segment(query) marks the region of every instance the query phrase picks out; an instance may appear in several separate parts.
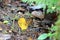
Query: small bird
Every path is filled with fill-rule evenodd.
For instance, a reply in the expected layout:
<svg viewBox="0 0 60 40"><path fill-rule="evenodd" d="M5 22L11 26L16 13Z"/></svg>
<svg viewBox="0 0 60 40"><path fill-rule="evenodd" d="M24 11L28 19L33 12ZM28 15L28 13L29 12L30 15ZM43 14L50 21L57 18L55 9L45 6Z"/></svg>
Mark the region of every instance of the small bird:
<svg viewBox="0 0 60 40"><path fill-rule="evenodd" d="M26 30L31 23L32 23L32 20L31 19L27 20L23 17L22 17L18 20L18 24L21 29L22 30Z"/></svg>
<svg viewBox="0 0 60 40"><path fill-rule="evenodd" d="M28 25L25 18L21 17L23 18L21 18L18 20L18 24L21 29L22 30L26 30L28 27Z"/></svg>

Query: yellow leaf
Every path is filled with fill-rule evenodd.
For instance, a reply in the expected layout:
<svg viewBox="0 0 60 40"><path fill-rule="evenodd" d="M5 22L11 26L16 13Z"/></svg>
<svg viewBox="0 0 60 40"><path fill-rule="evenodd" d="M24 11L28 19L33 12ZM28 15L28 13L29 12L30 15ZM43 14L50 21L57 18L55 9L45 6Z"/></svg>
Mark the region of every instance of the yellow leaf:
<svg viewBox="0 0 60 40"><path fill-rule="evenodd" d="M28 27L28 25L25 18L21 17L23 18L21 18L18 20L18 24L21 29L22 30L26 30Z"/></svg>

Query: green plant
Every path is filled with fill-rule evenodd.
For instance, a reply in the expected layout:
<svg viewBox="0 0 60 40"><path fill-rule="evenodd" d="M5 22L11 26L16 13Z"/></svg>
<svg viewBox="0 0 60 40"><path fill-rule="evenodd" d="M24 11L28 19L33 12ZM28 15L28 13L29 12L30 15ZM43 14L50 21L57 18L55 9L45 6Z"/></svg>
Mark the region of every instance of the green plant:
<svg viewBox="0 0 60 40"><path fill-rule="evenodd" d="M51 31L49 32L54 31L55 31L52 36L53 38L53 40L60 40L60 18L59 20L60 16L59 14L58 19L55 23L55 26L51 27Z"/></svg>
<svg viewBox="0 0 60 40"><path fill-rule="evenodd" d="M59 0L36 0L38 1L34 0L23 0L21 1L26 2L30 4L31 6L31 3L35 1L36 3L36 5L43 4L48 5L48 8L47 13L50 13L48 12L52 13L54 11L60 10L60 6L58 6L58 4Z"/></svg>
<svg viewBox="0 0 60 40"><path fill-rule="evenodd" d="M55 40L60 40L60 19L58 19L55 24L56 24L57 28L57 29L55 33L56 35L55 36Z"/></svg>

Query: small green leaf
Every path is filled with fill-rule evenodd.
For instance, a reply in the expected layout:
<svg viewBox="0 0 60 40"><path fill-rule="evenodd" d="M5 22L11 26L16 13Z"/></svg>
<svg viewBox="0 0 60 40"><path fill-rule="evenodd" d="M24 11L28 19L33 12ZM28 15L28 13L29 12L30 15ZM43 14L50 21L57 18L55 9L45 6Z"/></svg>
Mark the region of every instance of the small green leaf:
<svg viewBox="0 0 60 40"><path fill-rule="evenodd" d="M48 34L44 33L45 34L41 34L38 38L37 40L43 40L47 38L48 36Z"/></svg>

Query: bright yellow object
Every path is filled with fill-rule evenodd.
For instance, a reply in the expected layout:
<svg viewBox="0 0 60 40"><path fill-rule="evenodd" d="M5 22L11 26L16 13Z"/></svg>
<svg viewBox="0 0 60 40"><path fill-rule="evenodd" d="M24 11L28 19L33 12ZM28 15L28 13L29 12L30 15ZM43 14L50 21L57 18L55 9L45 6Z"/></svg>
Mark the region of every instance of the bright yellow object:
<svg viewBox="0 0 60 40"><path fill-rule="evenodd" d="M22 30L26 30L28 27L28 25L25 18L23 17L18 20L18 24L21 29Z"/></svg>

